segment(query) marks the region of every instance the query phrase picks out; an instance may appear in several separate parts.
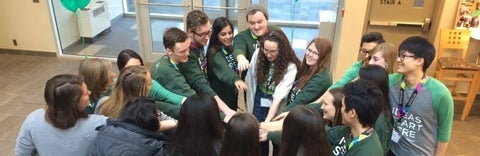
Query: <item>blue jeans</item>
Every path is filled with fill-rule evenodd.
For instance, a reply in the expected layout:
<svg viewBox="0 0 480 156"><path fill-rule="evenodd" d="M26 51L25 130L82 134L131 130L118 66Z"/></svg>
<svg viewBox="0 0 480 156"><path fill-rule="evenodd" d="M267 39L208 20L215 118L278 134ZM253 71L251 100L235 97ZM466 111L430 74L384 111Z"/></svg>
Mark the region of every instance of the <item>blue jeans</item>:
<svg viewBox="0 0 480 156"><path fill-rule="evenodd" d="M268 116L268 112L270 108L271 107L262 107L261 104L261 98L273 99L272 95L267 94L263 93L263 91L258 87L257 87L254 99L254 106L252 114L256 117L259 122L261 122L265 121L267 114Z"/></svg>
<svg viewBox="0 0 480 156"><path fill-rule="evenodd" d="M266 94L257 86L256 93L255 91L254 104L253 115L256 117L259 122L261 122L265 121L267 115L270 108L268 107L262 107L261 104L261 98L264 98L273 99L272 95ZM269 152L269 141L264 141L266 142L261 142L261 155L264 156L268 156Z"/></svg>

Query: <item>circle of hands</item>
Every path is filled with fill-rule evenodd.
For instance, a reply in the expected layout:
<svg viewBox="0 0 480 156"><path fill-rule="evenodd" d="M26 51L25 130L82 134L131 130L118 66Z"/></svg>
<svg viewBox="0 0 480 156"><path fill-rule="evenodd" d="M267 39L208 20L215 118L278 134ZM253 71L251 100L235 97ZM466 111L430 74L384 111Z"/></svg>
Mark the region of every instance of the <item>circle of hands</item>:
<svg viewBox="0 0 480 156"><path fill-rule="evenodd" d="M268 132L276 131L280 131L282 130L283 122L285 118L288 114L290 112L283 112L272 119L272 121L268 122L262 122L260 123L259 136L259 141L262 142L267 141Z"/></svg>

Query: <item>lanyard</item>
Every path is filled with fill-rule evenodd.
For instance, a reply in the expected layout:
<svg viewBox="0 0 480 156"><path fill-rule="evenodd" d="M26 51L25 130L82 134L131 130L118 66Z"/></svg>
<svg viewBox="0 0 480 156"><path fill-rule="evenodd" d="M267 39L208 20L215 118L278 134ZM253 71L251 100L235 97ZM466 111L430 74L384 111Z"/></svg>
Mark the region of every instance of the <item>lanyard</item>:
<svg viewBox="0 0 480 156"><path fill-rule="evenodd" d="M370 128L368 129L363 132L358 136L354 138L352 142L351 141L348 147L348 151L349 150L355 145L359 142L370 136L372 131L372 128Z"/></svg>
<svg viewBox="0 0 480 156"><path fill-rule="evenodd" d="M426 76L423 76L421 81L416 85L415 89L408 99L408 100L405 105L404 103L404 99L406 84L404 78L403 79L402 83L400 84L399 101L398 105L397 122L401 122L401 121L405 115L409 110L415 99L417 95L421 90L427 79L426 80Z"/></svg>
<svg viewBox="0 0 480 156"><path fill-rule="evenodd" d="M171 57L169 60L173 67L178 71L179 71L179 70L176 64Z"/></svg>
<svg viewBox="0 0 480 156"><path fill-rule="evenodd" d="M237 63L231 54L229 53L228 52L226 48L222 46L222 48L221 49L227 62L229 66L234 72L238 74L239 72L238 68L237 67Z"/></svg>
<svg viewBox="0 0 480 156"><path fill-rule="evenodd" d="M258 38L258 36L254 35L252 31L251 34L251 35L254 40L257 40Z"/></svg>
<svg viewBox="0 0 480 156"><path fill-rule="evenodd" d="M206 58L205 56L203 47L198 46L198 45L193 42L190 43L190 48L193 49L200 49L198 60L198 63L203 74L206 75L207 71L207 65Z"/></svg>
<svg viewBox="0 0 480 156"><path fill-rule="evenodd" d="M267 77L267 79L265 81L266 88L266 92L267 94L269 90L273 82L272 83L273 79L274 67L274 63L270 63L269 70Z"/></svg>

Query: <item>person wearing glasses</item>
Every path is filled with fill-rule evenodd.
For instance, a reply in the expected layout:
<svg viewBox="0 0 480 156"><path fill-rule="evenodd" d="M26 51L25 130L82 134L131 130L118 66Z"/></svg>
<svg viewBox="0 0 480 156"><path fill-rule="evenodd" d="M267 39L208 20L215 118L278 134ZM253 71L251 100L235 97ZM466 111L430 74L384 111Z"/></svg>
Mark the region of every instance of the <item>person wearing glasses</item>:
<svg viewBox="0 0 480 156"><path fill-rule="evenodd" d="M211 87L224 102L228 105L230 109L236 111L238 107L238 93L243 91L247 89L245 82L240 78L238 69L237 64L232 54L231 46L233 37L233 24L225 17L220 17L215 19L212 27L213 33L208 45L207 58L208 68L208 78Z"/></svg>
<svg viewBox="0 0 480 156"><path fill-rule="evenodd" d="M283 32L274 30L269 32L263 36L260 42L260 50L255 52L253 56L251 65L253 70L249 70L246 77L246 81L248 86L247 96L247 108L253 108L253 113L259 122L270 122L276 114L280 107L286 103L286 99L295 80L295 76L297 73L297 67L300 67L300 62L296 56L287 38ZM268 142L264 142L262 145L262 155L268 155Z"/></svg>
<svg viewBox="0 0 480 156"><path fill-rule="evenodd" d="M435 57L435 48L425 37L414 36L406 39L401 43L398 49L399 52L397 60L397 73L389 75L389 88L390 104L392 108L394 123L390 145L390 150L388 155L408 156L415 155L433 155L440 156L445 154L451 135L453 120L453 102L451 94L445 85L441 82L432 77L426 75L426 71Z"/></svg>
<svg viewBox="0 0 480 156"><path fill-rule="evenodd" d="M332 83L329 72L328 67L330 63L331 55L331 51L332 47L329 39L323 37L319 37L312 40L308 46L305 52L305 56L296 76L294 84L288 96L288 100L287 105L282 111L283 112L290 111L294 107L300 105L305 105L310 103L314 101L320 97L328 88Z"/></svg>
<svg viewBox="0 0 480 156"><path fill-rule="evenodd" d="M229 108L210 86L209 82L207 80L207 62L204 50L204 46L206 46L209 40L212 33L209 18L205 13L199 10L193 10L188 13L186 19L186 28L187 36L191 39L190 45L190 49L187 61L178 63L178 68L185 78L188 84L193 89L198 93L202 93L207 94L215 98L220 110L227 116L231 116L237 112Z"/></svg>
<svg viewBox="0 0 480 156"><path fill-rule="evenodd" d="M360 53L361 60L360 60L356 62L348 69L347 70L340 79L331 86L330 85L329 89L335 88L342 87L347 83L350 82L358 77L358 72L363 65L367 64L370 57L370 53L377 45L385 42L385 41L382 34L378 32L370 32L368 33L363 35L361 39L361 46L359 51Z"/></svg>

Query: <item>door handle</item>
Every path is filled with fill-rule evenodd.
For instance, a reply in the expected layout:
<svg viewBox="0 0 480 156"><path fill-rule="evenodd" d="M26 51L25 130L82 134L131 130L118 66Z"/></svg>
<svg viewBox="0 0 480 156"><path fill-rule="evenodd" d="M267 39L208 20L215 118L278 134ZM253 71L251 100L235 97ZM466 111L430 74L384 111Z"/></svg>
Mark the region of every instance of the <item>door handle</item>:
<svg viewBox="0 0 480 156"><path fill-rule="evenodd" d="M422 28L422 32L424 33L428 33L430 29L431 25L431 18L428 18L428 17L424 19L424 23Z"/></svg>

